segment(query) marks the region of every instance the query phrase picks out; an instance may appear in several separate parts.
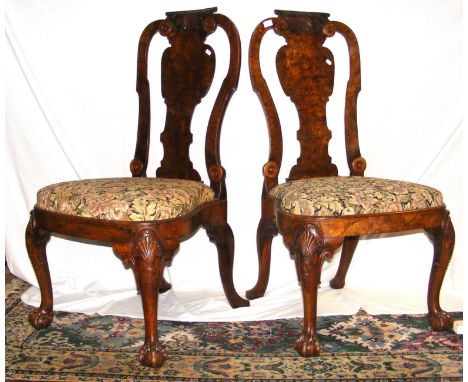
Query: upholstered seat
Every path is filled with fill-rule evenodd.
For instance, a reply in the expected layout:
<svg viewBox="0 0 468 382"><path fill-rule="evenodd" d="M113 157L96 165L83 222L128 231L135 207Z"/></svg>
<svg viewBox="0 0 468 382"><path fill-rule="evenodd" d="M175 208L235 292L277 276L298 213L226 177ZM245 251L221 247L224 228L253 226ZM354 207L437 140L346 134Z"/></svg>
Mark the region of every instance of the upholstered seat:
<svg viewBox="0 0 468 382"><path fill-rule="evenodd" d="M328 216L357 215L418 210L436 207L440 207L444 205L441 192L431 187L409 182L366 177L346 177L332 176L305 179L286 182L275 187L270 191L270 195L279 200L279 207L282 211L296 215L307 216Z"/></svg>
<svg viewBox="0 0 468 382"><path fill-rule="evenodd" d="M114 178L83 180L66 182L50 185L39 190L37 196L37 206L42 209L63 214L107 220L132 221L153 221L174 218L188 214L201 204L214 199L214 193L212 189L200 182L180 179L154 178L138 177L134 178Z"/></svg>

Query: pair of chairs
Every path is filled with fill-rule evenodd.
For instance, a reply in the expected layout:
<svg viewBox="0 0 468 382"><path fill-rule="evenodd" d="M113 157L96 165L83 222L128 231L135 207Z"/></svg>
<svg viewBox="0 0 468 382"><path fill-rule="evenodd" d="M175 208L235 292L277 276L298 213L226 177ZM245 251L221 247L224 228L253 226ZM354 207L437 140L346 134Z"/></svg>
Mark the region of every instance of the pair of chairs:
<svg viewBox="0 0 468 382"><path fill-rule="evenodd" d="M167 18L150 23L141 34L138 50L137 90L139 97L139 120L135 155L130 165L132 177L73 181L50 185L40 190L26 230L26 246L40 286L42 300L39 308L30 312L29 321L37 330L46 327L53 320L53 295L45 248L52 232L82 238L110 242L116 254L133 269L141 295L144 311L145 339L138 358L143 365L160 367L168 356L158 340L157 316L158 294L172 287L163 277L163 268L169 265L181 242L187 239L200 227L206 228L209 239L217 246L220 274L226 297L233 308L249 306L249 302L236 292L233 282L234 237L227 220L226 172L220 162L220 134L224 113L239 80L241 47L237 28L228 18L212 9L167 13ZM343 23L328 20L328 14L285 11L276 11L277 16L261 22L253 32L249 50L249 66L253 88L260 100L267 120L270 142L269 158L263 169L262 212L257 232L259 267L258 283L246 293L249 300L264 296L268 282L272 238L280 232L295 263L303 295L304 315L303 331L296 340L295 349L303 356L319 355L320 351L316 330L317 291L322 265L342 245L343 249L337 274L331 281L332 288L342 288L353 255L361 235L424 229L434 244L434 257L428 289L428 319L433 330L445 330L451 326L451 318L439 306L439 292L454 247L454 230L440 192L432 188L412 183L363 177L366 163L360 153L356 117L357 96L360 89L360 60L358 43L353 32ZM287 41L276 54L276 68L282 88L296 106L301 124L297 134L302 152L285 183L277 184L282 157L282 132L276 108L260 68L259 52L262 38L270 29ZM333 90L335 62L331 51L323 46L325 40L337 32L343 36L349 48L350 70L345 106L345 142L350 176L340 176L328 153L328 143L331 137L326 121L326 104ZM215 51L204 41L219 26L228 36L230 51L229 69L215 101L206 132L205 155L210 186L203 184L189 157L191 119L196 106L209 90L215 70ZM150 136L150 95L147 74L147 59L150 42L157 32L168 38L170 45L162 55L162 92L167 108L165 128L161 136L164 156L154 178L147 177Z"/></svg>

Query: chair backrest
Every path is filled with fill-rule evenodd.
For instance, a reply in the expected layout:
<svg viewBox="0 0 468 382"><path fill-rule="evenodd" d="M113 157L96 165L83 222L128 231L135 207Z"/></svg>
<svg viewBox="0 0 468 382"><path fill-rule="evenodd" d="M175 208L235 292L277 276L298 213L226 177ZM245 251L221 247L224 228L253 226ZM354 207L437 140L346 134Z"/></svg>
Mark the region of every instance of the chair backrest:
<svg viewBox="0 0 468 382"><path fill-rule="evenodd" d="M278 175L282 159L282 135L280 122L274 102L260 68L260 47L264 34L271 29L286 40L286 44L279 49L276 56L276 69L283 90L295 105L299 116L300 127L296 137L300 143L300 157L290 171L288 180L294 180L322 176L334 176L339 173L328 152L328 144L332 134L327 126L326 113L326 104L333 91L335 64L332 52L323 45L327 37L331 37L338 31L347 41L350 59L350 75L347 87L345 105L345 139L347 160L351 175L363 175L367 163L361 156L359 148L356 112L357 97L360 90L360 60L358 43L354 34L347 26L339 22L328 20L329 14L277 10L275 13L278 17L266 19L257 26L252 36L249 51L249 62L252 85L260 100L266 117L270 140L270 157L263 169L267 191L278 183Z"/></svg>
<svg viewBox="0 0 468 382"><path fill-rule="evenodd" d="M220 26L227 34L230 50L230 58L228 72L221 86L209 119L205 141L205 158L210 184L218 198L226 198L225 180L225 171L220 162L220 138L221 126L226 108L231 97L237 87L240 69L240 39L235 25L224 15L216 14L217 8L210 8L201 10L174 12L166 13L167 19L151 22L143 31L139 41L137 69L137 90L139 97L139 115L137 141L135 155L130 165L133 177L145 176L148 163L150 136L150 88L147 74L149 45L154 35L158 32L169 40L170 46L163 52L161 64L161 82L162 94L167 107L165 127L161 136L164 152L160 167L156 171L156 177L185 179L200 181L200 175L194 168L189 156L189 147L192 142L192 135L190 129L192 116L196 106L207 93L213 80L215 69L215 52L210 45L205 44L206 38Z"/></svg>

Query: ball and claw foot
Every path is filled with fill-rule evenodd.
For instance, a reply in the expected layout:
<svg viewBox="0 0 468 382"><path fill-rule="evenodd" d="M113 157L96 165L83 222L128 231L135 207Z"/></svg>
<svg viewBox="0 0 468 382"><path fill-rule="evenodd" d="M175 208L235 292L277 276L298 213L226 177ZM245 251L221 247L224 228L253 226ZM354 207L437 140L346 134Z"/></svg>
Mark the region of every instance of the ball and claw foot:
<svg viewBox="0 0 468 382"><path fill-rule="evenodd" d="M434 331L442 331L447 330L451 328L453 324L453 320L451 316L446 312L442 310L441 310L434 313L429 313L427 317L430 325Z"/></svg>
<svg viewBox="0 0 468 382"><path fill-rule="evenodd" d="M321 349L320 345L318 341L318 338L316 334L307 334L303 333L296 339L294 347L297 352L303 357L319 356Z"/></svg>
<svg viewBox="0 0 468 382"><path fill-rule="evenodd" d="M139 359L140 363L144 366L150 366L148 367L158 368L162 366L167 358L167 354L163 346L159 342L151 343L145 343L140 350Z"/></svg>
<svg viewBox="0 0 468 382"><path fill-rule="evenodd" d="M52 322L53 318L54 315L52 311L47 311L43 309L39 308L30 312L28 316L28 320L29 322L34 328L39 330L44 328L48 326Z"/></svg>

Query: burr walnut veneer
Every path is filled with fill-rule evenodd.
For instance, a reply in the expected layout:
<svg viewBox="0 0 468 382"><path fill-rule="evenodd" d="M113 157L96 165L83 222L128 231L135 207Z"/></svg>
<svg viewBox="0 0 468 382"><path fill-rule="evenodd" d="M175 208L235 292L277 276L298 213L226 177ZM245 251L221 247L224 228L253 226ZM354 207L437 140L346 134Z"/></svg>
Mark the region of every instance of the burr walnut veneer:
<svg viewBox="0 0 468 382"><path fill-rule="evenodd" d="M172 287L163 278L163 268L170 264L181 242L191 237L199 227L204 227L217 248L221 278L226 296L232 307L248 306L249 302L239 296L234 287L232 275L234 248L233 234L227 222L227 196L225 180L226 173L220 162L220 140L221 126L227 105L237 86L240 68L241 47L237 29L227 17L216 13L216 8L202 10L167 13L167 19L152 22L144 29L139 42L137 68L137 90L139 97L139 115L136 151L130 167L133 178L118 178L70 182L49 186L39 191L38 202L32 211L26 234L27 249L40 286L42 299L40 306L29 314L29 321L37 330L46 327L53 320L53 295L45 247L52 233L112 243L113 249L125 264L132 267L140 290L144 309L145 337L138 360L145 366L160 367L168 356L158 340L157 321L158 290L162 293ZM189 147L192 141L190 129L192 115L196 106L209 90L215 72L215 51L204 41L219 26L228 36L230 51L229 69L215 101L206 132L205 155L210 187L203 185L199 173L194 169L189 157ZM168 38L170 45L162 54L162 92L167 108L165 128L160 137L165 152L155 178L146 178L150 138L150 89L147 77L148 50L152 37L158 33Z"/></svg>
<svg viewBox="0 0 468 382"><path fill-rule="evenodd" d="M357 98L360 89L360 56L357 40L351 29L341 22L328 21L329 14L286 11L275 11L277 17L264 20L254 30L250 43L249 62L252 85L260 100L266 117L270 141L269 159L263 168L262 213L257 232L257 244L259 263L259 276L256 285L247 292L247 298L253 299L263 296L266 291L269 275L271 243L273 238L279 231L295 262L303 296L304 314L303 333L296 339L295 348L301 356L314 356L321 353L316 331L317 290L322 266L342 244L341 259L337 273L330 283L332 288L343 288L346 274L360 237L365 235L416 230L425 230L434 245L434 255L427 296L429 322L434 330L443 330L451 327L451 318L439 306L439 292L454 247L455 233L450 218L439 191L426 186L411 183L363 177L366 163L359 150L356 110ZM280 48L276 56L276 68L282 89L295 105L299 116L300 127L296 137L300 143L300 156L290 172L286 183L278 185L278 176L282 159L282 134L280 122L274 102L260 68L260 46L263 37L270 29L285 40L285 45ZM346 152L350 177L338 177L338 172L328 153L328 143L331 137L326 120L326 104L333 90L335 61L332 52L323 45L326 39L336 34L343 35L349 50L350 67L344 111Z"/></svg>

